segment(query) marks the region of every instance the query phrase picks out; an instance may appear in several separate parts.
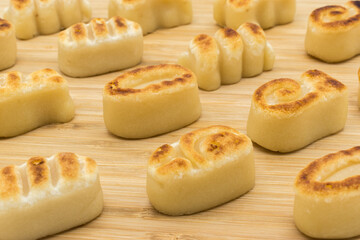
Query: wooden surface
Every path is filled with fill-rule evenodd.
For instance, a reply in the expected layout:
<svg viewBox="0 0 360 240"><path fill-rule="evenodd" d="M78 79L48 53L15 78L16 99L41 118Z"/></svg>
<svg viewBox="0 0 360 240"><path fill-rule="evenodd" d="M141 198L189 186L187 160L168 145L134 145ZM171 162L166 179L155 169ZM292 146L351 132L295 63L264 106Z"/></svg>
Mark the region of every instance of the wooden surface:
<svg viewBox="0 0 360 240"><path fill-rule="evenodd" d="M304 36L309 13L315 8L335 3L331 0L299 0L294 23L282 26L278 26L266 31L268 39L275 49L277 56L274 69L254 78L244 79L235 85L223 86L217 91L209 92L201 91L202 115L199 121L187 127L167 134L143 140L126 140L118 138L108 133L104 125L102 115L102 89L105 84L119 75L119 72L83 79L68 78L72 96L76 105L76 118L69 123L45 126L18 137L0 140L0 167L10 164L21 164L30 157L36 155L49 156L60 151L70 151L93 158L99 163L105 204L104 211L100 217L88 224L53 236L54 239L224 239L228 238L245 239L305 239L295 228L292 215L294 197L293 184L295 176L309 162L326 154L355 146L360 144L360 114L357 104L358 85L357 70L360 65L360 56L339 64L326 64L307 56L304 50ZM189 131L214 124L221 124L231 126L245 133L251 97L255 89L267 81L282 77L299 78L304 71L315 68L324 71L347 85L349 89L349 110L348 119L344 130L338 134L324 138L299 151L287 154L273 153L255 145L256 187L247 194L235 200L211 210L189 216L175 217L168 217L158 213L150 205L145 191L147 162L151 153L162 144L176 142L180 136ZM198 33L214 34L217 28L212 16L212 0L193 0L194 18L192 24L171 29L159 30L145 37L144 41L145 47L142 65L176 62L179 54L187 49L189 41ZM57 64L57 34L47 36L42 36L26 41L18 41L18 57L17 64L9 70L16 70L28 73L47 67L59 70ZM90 0L93 7L93 17L107 17L107 0ZM7 5L9 0L0 0L0 12Z"/></svg>

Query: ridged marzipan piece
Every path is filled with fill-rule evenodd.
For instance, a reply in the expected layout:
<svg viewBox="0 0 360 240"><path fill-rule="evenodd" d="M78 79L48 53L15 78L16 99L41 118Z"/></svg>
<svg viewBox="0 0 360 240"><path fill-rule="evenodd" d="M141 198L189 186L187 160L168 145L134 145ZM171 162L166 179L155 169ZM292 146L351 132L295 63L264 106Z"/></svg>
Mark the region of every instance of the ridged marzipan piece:
<svg viewBox="0 0 360 240"><path fill-rule="evenodd" d="M96 162L90 158L77 155L73 153L63 152L54 155L48 158L40 157L32 157L24 164L20 166L8 166L0 169L0 229L1 233L0 238L6 240L36 239L63 231L85 223L93 219L101 213L103 206L103 201L97 166Z"/></svg>
<svg viewBox="0 0 360 240"><path fill-rule="evenodd" d="M214 18L217 23L221 26L226 26L235 29L245 22L254 22L259 24L263 29L267 29L277 25L289 23L293 21L296 9L296 0L214 0Z"/></svg>
<svg viewBox="0 0 360 240"><path fill-rule="evenodd" d="M114 17L106 21L100 18L92 19L89 24L77 23L59 34L58 51L58 56L59 68L67 75L74 77L86 77L105 73L131 67L139 63L141 60L143 52L143 37L140 25L136 23L120 17Z"/></svg>
<svg viewBox="0 0 360 240"><path fill-rule="evenodd" d="M52 123L61 123L70 121L74 116L74 104L69 92L67 81L55 71L51 69L44 69L32 73L27 76L15 71L6 73L0 75L0 137L12 137L24 133L41 126Z"/></svg>
<svg viewBox="0 0 360 240"><path fill-rule="evenodd" d="M17 51L16 39L15 34L15 29L13 25L8 21L4 19L0 18L0 51L1 55L0 60L0 70L2 70L10 67L14 65L16 61Z"/></svg>
<svg viewBox="0 0 360 240"><path fill-rule="evenodd" d="M108 13L108 17L120 16L136 22L140 24L142 28L144 35L152 32L159 28L167 28L174 27L191 23L192 19L192 0L110 0L109 4Z"/></svg>
<svg viewBox="0 0 360 240"><path fill-rule="evenodd" d="M214 37L204 34L199 34L190 42L188 51L181 55L178 61L180 64L192 70L197 75L199 88L206 90L215 90L223 84L233 84L239 82L242 77L252 77L261 73L265 70L271 70L274 64L275 56L272 46L267 42L265 34L259 25L252 23L243 23L237 31L230 28L226 28L220 29L216 32Z"/></svg>
<svg viewBox="0 0 360 240"><path fill-rule="evenodd" d="M10 0L10 5L5 11L4 15L5 19L9 20L14 24L16 32L16 37L20 39L29 39L39 35L43 35L55 33L76 23L83 21L88 22L91 18L91 7L88 0Z"/></svg>

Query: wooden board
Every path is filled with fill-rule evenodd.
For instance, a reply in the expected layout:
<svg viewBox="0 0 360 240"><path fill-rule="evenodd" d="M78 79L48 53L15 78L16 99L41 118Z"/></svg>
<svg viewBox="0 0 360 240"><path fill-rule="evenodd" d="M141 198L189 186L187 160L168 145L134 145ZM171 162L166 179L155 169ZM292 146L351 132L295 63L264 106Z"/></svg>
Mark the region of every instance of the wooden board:
<svg viewBox="0 0 360 240"><path fill-rule="evenodd" d="M201 99L203 110L200 120L189 126L171 133L143 140L126 140L115 137L107 132L102 119L102 89L105 84L120 74L118 72L90 78L78 79L68 78L72 96L76 104L76 118L69 123L45 126L18 137L0 140L0 167L10 164L21 164L30 157L36 155L49 156L60 151L70 151L94 158L100 166L102 187L104 193L105 207L101 216L89 224L53 236L54 239L223 239L227 238L246 239L301 239L306 238L298 232L293 222L293 184L295 176L309 162L326 154L355 146L360 144L360 112L357 105L358 84L357 71L360 65L360 56L339 64L326 64L307 56L304 50L304 37L309 13L315 8L335 3L331 0L302 0L298 2L295 20L292 24L276 27L266 31L268 39L275 49L277 57L274 69L254 78L244 79L235 85L223 86L217 91L209 92L201 91ZM176 142L180 136L189 131L214 124L229 125L245 133L251 97L254 90L262 84L275 78L286 77L298 79L302 73L309 69L320 69L346 84L349 89L349 111L347 124L342 132L322 139L301 150L287 154L273 153L255 145L256 176L256 186L252 191L242 197L214 209L190 216L170 217L157 213L150 205L145 191L147 161L151 153L162 144ZM145 47L142 65L176 62L179 54L187 49L189 41L198 33L214 34L217 28L212 16L212 0L193 0L194 19L192 24L171 29L159 30L145 37ZM47 36L42 36L26 41L18 41L18 60L16 66L10 69L29 73L42 68L49 67L59 71L57 64L57 34ZM94 17L107 17L107 0L91 0ZM0 11L7 6L9 0L1 0Z"/></svg>

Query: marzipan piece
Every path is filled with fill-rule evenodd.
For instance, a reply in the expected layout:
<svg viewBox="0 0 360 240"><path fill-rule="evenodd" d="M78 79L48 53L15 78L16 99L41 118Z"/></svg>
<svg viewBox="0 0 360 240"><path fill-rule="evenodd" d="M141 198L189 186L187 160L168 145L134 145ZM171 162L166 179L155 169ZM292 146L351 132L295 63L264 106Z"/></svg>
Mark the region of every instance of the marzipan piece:
<svg viewBox="0 0 360 240"><path fill-rule="evenodd" d="M73 77L87 77L128 68L140 63L143 53L143 37L140 25L136 23L120 17L114 17L106 21L100 18L91 19L90 24L78 23L60 33L58 44L58 60L60 70L67 75Z"/></svg>
<svg viewBox="0 0 360 240"><path fill-rule="evenodd" d="M44 125L52 123L61 123L68 122L73 119L75 110L73 101L69 94L69 89L66 80L55 71L50 69L45 69L31 73L27 77L16 71L0 74L0 137L11 137L19 135Z"/></svg>
<svg viewBox="0 0 360 240"><path fill-rule="evenodd" d="M14 65L16 61L17 49L15 33L15 29L12 24L8 21L0 18L0 51L1 55L0 60L0 70L2 70L10 67Z"/></svg>
<svg viewBox="0 0 360 240"><path fill-rule="evenodd" d="M73 153L58 153L48 158L40 157L32 157L24 164L20 166L8 166L0 169L0 240L22 240L37 239L63 231L80 225L90 221L96 217L102 212L103 206L103 197L99 179L98 169L95 161L90 158L77 155Z"/></svg>
<svg viewBox="0 0 360 240"><path fill-rule="evenodd" d="M150 201L154 208L165 214L172 215L178 215L191 214L214 207L239 197L253 188L255 184L255 172L253 154L253 148L251 140L245 135L232 128L224 126L212 126L190 132L182 136L179 141L170 145L166 144L158 148L152 155L149 160L147 178L147 193Z"/></svg>
<svg viewBox="0 0 360 240"><path fill-rule="evenodd" d="M337 5L326 6L315 10L312 12L309 18L307 31L305 41L305 48L307 53L323 61L331 63L344 61L353 57L356 55L360 54L360 43L359 39L360 33L360 1L348 1L345 7Z"/></svg>
<svg viewBox="0 0 360 240"><path fill-rule="evenodd" d="M277 25L289 23L293 21L296 9L296 0L215 0L214 5L214 18L217 23L221 26L226 26L231 28L236 29L242 24L246 22L251 22L258 23L263 29L267 29Z"/></svg>
<svg viewBox="0 0 360 240"><path fill-rule="evenodd" d="M82 21L87 22L91 19L91 12L92 12L90 4L87 0L10 0L10 5L5 11L4 18L8 20L14 24L16 32L16 37L20 39L30 39L38 35L46 35L55 33L74 24Z"/></svg>
<svg viewBox="0 0 360 240"><path fill-rule="evenodd" d="M226 28L220 29L216 32L214 37L204 34L197 35L190 43L188 51L181 55L178 61L180 64L192 70L197 75L199 87L205 90L215 90L223 84L233 84L239 82L242 77L253 77L267 70L271 70L274 64L275 56L272 46L267 41L264 31L257 24L251 23L243 23L237 31L230 28Z"/></svg>
<svg viewBox="0 0 360 240"><path fill-rule="evenodd" d="M318 70L309 70L302 75L300 81L284 78L273 80L266 83L257 89L253 95L250 111L247 124L247 135L256 143L272 151L287 152L293 151L301 148L321 138L337 132L343 129L347 118L348 106L348 92L346 86L340 82L326 74Z"/></svg>
<svg viewBox="0 0 360 240"><path fill-rule="evenodd" d="M110 132L118 136L126 138L146 138L172 131L185 126L195 121L200 117L201 109L198 87L195 74L179 65L165 64L152 66L142 67L126 72L107 84L104 89L103 96L103 109L105 125Z"/></svg>
<svg viewBox="0 0 360 240"><path fill-rule="evenodd" d="M327 155L312 162L298 174L295 183L295 192L294 215L295 222L298 229L305 234L313 238L334 239L340 239L349 238L360 235L360 147L358 146L350 149Z"/></svg>
<svg viewBox="0 0 360 240"><path fill-rule="evenodd" d="M160 28L167 28L174 27L191 23L192 19L192 4L191 0L110 0L109 5L108 14L109 18L115 16L120 16L136 22L140 24L142 28L144 36L145 35L152 32Z"/></svg>

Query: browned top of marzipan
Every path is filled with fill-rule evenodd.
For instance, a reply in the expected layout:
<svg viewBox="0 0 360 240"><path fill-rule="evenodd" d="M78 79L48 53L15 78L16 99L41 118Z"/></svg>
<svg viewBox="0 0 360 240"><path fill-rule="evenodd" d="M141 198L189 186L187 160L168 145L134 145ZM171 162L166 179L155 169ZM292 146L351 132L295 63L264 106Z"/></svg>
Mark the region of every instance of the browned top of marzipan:
<svg viewBox="0 0 360 240"><path fill-rule="evenodd" d="M81 172L81 168L78 156L74 153L68 152L60 152L62 153L57 153L55 156L55 160L57 161L59 169L60 177L65 180L72 181L79 179L80 175L82 174ZM85 163L83 167L85 168L85 173L88 174L92 174L96 172L97 170L97 166L96 162L92 159L88 157L85 157Z"/></svg>
<svg viewBox="0 0 360 240"><path fill-rule="evenodd" d="M233 50L242 49L243 47L243 42L240 34L236 31L230 28L225 27L227 28L222 28L217 31L215 35L215 37L219 42L219 44L224 44L225 49L228 49L229 51Z"/></svg>
<svg viewBox="0 0 360 240"><path fill-rule="evenodd" d="M125 19L121 17L116 16L111 18L107 21L101 18L94 18L87 24L81 22L73 25L59 34L60 41L65 41L67 38L71 41L82 41L88 39L98 38L105 37L110 37L113 35L120 35L125 33L130 30L129 25L130 21ZM140 25L134 22L132 22L133 29L140 30ZM87 30L87 28L91 28L91 30Z"/></svg>
<svg viewBox="0 0 360 240"><path fill-rule="evenodd" d="M241 25L243 26L247 29L253 34L251 35L257 35L264 36L264 33L262 28L258 25L253 23L248 22Z"/></svg>
<svg viewBox="0 0 360 240"><path fill-rule="evenodd" d="M237 39L239 37L239 33L231 28L229 28L225 27L227 28L220 29L220 31L224 38L230 38L228 39L235 38Z"/></svg>
<svg viewBox="0 0 360 240"><path fill-rule="evenodd" d="M196 78L194 74L189 70L179 65L167 64L162 64L160 65L155 65L137 68L133 70L124 73L112 81L106 84L104 91L104 94L115 96L122 96L137 95L145 93L156 93L167 89L184 86L190 83L196 83ZM136 79L142 79L146 77L148 78L149 85L139 89L132 87L127 86L131 84L129 80ZM151 81L155 81L161 78L169 78L172 80L166 80L156 83L151 84ZM145 84L148 82L141 82L138 84Z"/></svg>
<svg viewBox="0 0 360 240"><path fill-rule="evenodd" d="M142 1L144 0L123 0L121 1L125 4L134 4Z"/></svg>
<svg viewBox="0 0 360 240"><path fill-rule="evenodd" d="M45 190L49 185L54 184L56 185L58 180L61 179L64 181L78 181L82 172L78 157L76 154L68 152L63 152L55 155L54 157L55 165L50 165L44 157L37 156L29 159L26 164L26 170L24 178L28 179L29 183L30 189L35 189ZM15 166L8 166L0 169L0 201L3 200L14 199L25 193L21 191L22 180L20 174ZM97 170L97 165L95 161L90 158L85 158L84 171L85 174L94 174ZM54 176L50 174L52 173L56 175L59 174L59 176ZM54 170L53 167L58 168Z"/></svg>
<svg viewBox="0 0 360 240"><path fill-rule="evenodd" d="M40 187L45 184L48 184L51 178L50 173L49 166L46 159L42 157L33 157L28 160L27 165L27 174L29 179L29 183L31 187Z"/></svg>
<svg viewBox="0 0 360 240"><path fill-rule="evenodd" d="M150 0L125 0L119 1L119 0L117 1L122 3L120 4L129 4L129 5L138 3L139 2L145 2ZM174 2L179 1L177 0L171 0ZM186 1L188 2L192 0L185 0ZM229 0L232 1L234 0ZM185 1L183 0L181 0L183 1Z"/></svg>
<svg viewBox="0 0 360 240"><path fill-rule="evenodd" d="M201 129L190 132L182 136L179 143L180 150L176 151L171 145L166 144L158 148L151 156L149 162L149 166L157 166L157 173L161 175L170 175L181 172L185 172L193 168L199 168L207 166L208 162L212 161L216 162L219 161L223 161L235 154L239 154L239 151L246 151L252 144L250 139L236 130L232 128L224 126L213 126ZM200 140L202 146L196 146ZM202 148L201 152L197 148Z"/></svg>
<svg viewBox="0 0 360 240"><path fill-rule="evenodd" d="M299 173L296 179L295 184L296 189L304 193L312 195L334 195L342 193L346 193L354 190L358 191L360 187L360 175L352 176L340 181L323 182L317 181L318 176L323 172L323 168L329 164L333 164L337 162L343 162L347 160L352 161L356 161L360 163L359 156L360 158L360 146L359 146L346 150L340 151L336 153L329 154L312 162L305 168Z"/></svg>
<svg viewBox="0 0 360 240"><path fill-rule="evenodd" d="M203 54L211 55L212 53L217 54L217 49L218 49L216 41L214 38L206 34L200 34L196 36L195 36L192 42L197 48L198 51Z"/></svg>
<svg viewBox="0 0 360 240"><path fill-rule="evenodd" d="M25 8L29 5L31 1L29 0L11 0L10 4L16 9L19 10L21 10ZM45 1L49 1L47 0L42 0Z"/></svg>
<svg viewBox="0 0 360 240"><path fill-rule="evenodd" d="M248 6L253 0L227 0L230 4L236 8L240 8Z"/></svg>
<svg viewBox="0 0 360 240"><path fill-rule="evenodd" d="M347 29L352 27L355 25L360 24L360 1L350 1L346 4L348 8L341 6L337 5L331 5L319 8L313 11L310 16L310 21L316 26L329 30L334 30ZM347 16L346 14L349 10L349 8L355 9L356 14L351 16ZM332 17L337 20L331 21L323 21L324 16Z"/></svg>
<svg viewBox="0 0 360 240"><path fill-rule="evenodd" d="M5 200L9 199L14 198L20 195L20 188L18 184L20 180L17 175L16 172L15 166L9 166L2 168L0 171L0 200Z"/></svg>
<svg viewBox="0 0 360 240"><path fill-rule="evenodd" d="M4 19L0 18L0 33L2 32L6 32L10 30L12 27L11 23L8 21Z"/></svg>
<svg viewBox="0 0 360 240"><path fill-rule="evenodd" d="M261 43L267 40L266 39L265 33L261 27L257 24L248 22L241 24L238 30L240 31L244 31L248 32L249 36L251 36L253 37L249 39L252 41L253 41Z"/></svg>
<svg viewBox="0 0 360 240"><path fill-rule="evenodd" d="M270 112L279 113L295 113L305 108L311 104L315 102L323 95L327 93L334 92L340 92L346 90L346 86L340 82L326 74L318 70L309 70L302 75L302 78L306 78L312 82L314 90L308 93L301 98L293 101L271 105L268 104L266 100L266 96L271 93L276 88L281 87L281 91L277 92L278 96L285 98L287 95L292 94L296 91L300 91L301 87L300 87L299 83L294 80L285 78L277 79L271 81L266 83L258 88L255 92L253 96L253 102L259 107ZM286 89L289 85L294 86L294 89Z"/></svg>
<svg viewBox="0 0 360 240"><path fill-rule="evenodd" d="M2 96L6 96L11 93L21 89L24 87L29 88L34 87L37 85L45 83L52 84L64 84L66 83L65 79L54 70L50 69L44 69L31 73L29 77L25 80L20 72L15 71L6 73L0 75L0 93Z"/></svg>

